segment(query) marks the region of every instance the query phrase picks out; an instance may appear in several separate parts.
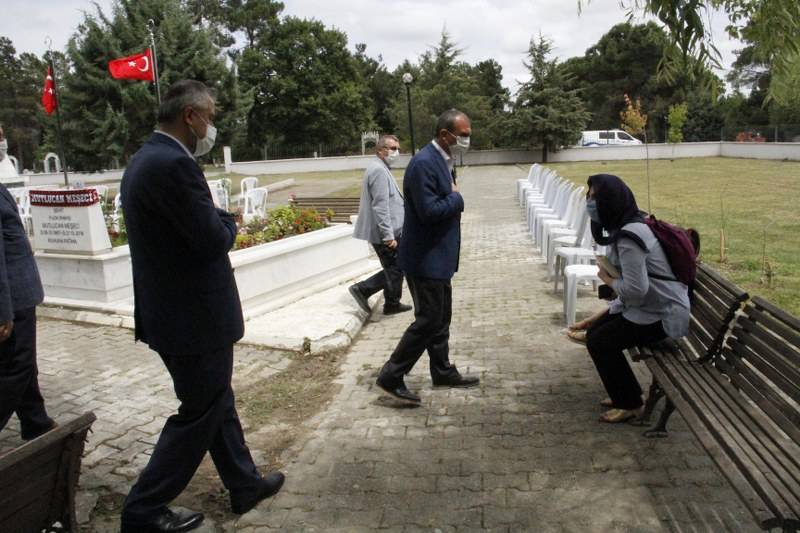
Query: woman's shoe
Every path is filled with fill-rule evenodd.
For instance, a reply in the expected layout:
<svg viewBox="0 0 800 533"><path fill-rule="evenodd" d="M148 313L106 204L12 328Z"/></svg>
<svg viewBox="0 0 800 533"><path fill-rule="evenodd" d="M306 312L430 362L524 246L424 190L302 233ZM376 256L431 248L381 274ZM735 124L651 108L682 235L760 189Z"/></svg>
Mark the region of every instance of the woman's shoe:
<svg viewBox="0 0 800 533"><path fill-rule="evenodd" d="M613 401L609 398L603 398L599 403L601 406L609 408L613 408Z"/></svg>
<svg viewBox="0 0 800 533"><path fill-rule="evenodd" d="M584 330L567 329L565 333L568 339L576 343L585 345L586 341L586 331Z"/></svg>
<svg viewBox="0 0 800 533"><path fill-rule="evenodd" d="M607 423L622 423L642 415L642 408L638 408L630 410L622 409L611 409L600 416L599 421Z"/></svg>

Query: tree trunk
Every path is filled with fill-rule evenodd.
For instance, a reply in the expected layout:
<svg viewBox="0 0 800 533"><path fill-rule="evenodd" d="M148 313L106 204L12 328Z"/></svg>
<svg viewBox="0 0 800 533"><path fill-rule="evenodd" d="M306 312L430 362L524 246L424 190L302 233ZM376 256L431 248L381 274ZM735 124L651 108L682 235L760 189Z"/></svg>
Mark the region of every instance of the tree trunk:
<svg viewBox="0 0 800 533"><path fill-rule="evenodd" d="M547 143L544 143L542 147L542 163L547 163L547 159L548 149Z"/></svg>

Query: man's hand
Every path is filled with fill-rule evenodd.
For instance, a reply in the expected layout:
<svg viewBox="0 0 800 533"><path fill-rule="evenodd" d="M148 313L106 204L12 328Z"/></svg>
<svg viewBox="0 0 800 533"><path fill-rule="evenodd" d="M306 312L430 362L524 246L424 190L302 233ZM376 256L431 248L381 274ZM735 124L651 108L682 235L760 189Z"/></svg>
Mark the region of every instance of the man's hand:
<svg viewBox="0 0 800 533"><path fill-rule="evenodd" d="M396 239L391 239L393 240L385 241L384 244L390 249L396 249L398 245L398 243Z"/></svg>
<svg viewBox="0 0 800 533"><path fill-rule="evenodd" d="M14 324L12 319L7 322L0 324L0 342L4 342L10 337L13 330Z"/></svg>
<svg viewBox="0 0 800 533"><path fill-rule="evenodd" d="M599 267L598 273L598 277L602 280L605 285L611 286L615 278L614 278L606 271L601 267Z"/></svg>
<svg viewBox="0 0 800 533"><path fill-rule="evenodd" d="M459 190L458 185L454 182L452 182L452 192L459 192Z"/></svg>

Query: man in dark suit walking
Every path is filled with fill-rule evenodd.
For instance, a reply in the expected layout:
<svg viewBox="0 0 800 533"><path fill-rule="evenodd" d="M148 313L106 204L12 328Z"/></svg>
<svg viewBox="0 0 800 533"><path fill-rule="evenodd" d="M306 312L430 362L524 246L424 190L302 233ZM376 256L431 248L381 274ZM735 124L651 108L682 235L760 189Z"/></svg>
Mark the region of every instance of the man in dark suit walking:
<svg viewBox="0 0 800 533"><path fill-rule="evenodd" d="M213 124L215 102L204 84L188 79L172 85L159 109L159 127L129 162L121 184L122 205L127 227L132 264L135 302L135 338L145 342L161 357L172 378L176 394L181 403L177 413L167 419L150 460L125 501L121 519L121 533L151 531L186 531L199 527L204 515L194 512L175 513L166 507L185 488L208 451L225 486L229 490L232 511L244 514L262 500L278 492L285 478L278 471L264 478L258 472L244 440L231 385L234 344L244 332L241 304L228 254L235 240L236 226L232 215L215 207L205 177L194 157L209 152L217 135Z"/></svg>
<svg viewBox="0 0 800 533"><path fill-rule="evenodd" d="M460 216L464 209L464 201L458 190L453 163L453 153L468 149L471 130L469 118L462 112L452 109L442 113L437 122L435 139L418 152L412 159L404 174L405 219L399 257L414 304L415 320L406 330L389 360L384 365L377 380L377 386L386 394L404 403L415 405L420 404L420 398L408 390L402 376L409 373L426 348L430 359L430 372L434 386L469 387L478 385L480 378L461 375L449 359L449 332L452 310L452 293L451 280L458 267L460 248Z"/></svg>
<svg viewBox="0 0 800 533"><path fill-rule="evenodd" d="M36 306L43 301L43 290L34 256L14 198L5 186L0 183L0 230L2 234L0 241L0 431L7 423L15 411L20 421L21 437L25 440L31 440L55 427L55 423L48 415L39 389L36 350ZM1 159L6 159L4 130L0 124Z"/></svg>

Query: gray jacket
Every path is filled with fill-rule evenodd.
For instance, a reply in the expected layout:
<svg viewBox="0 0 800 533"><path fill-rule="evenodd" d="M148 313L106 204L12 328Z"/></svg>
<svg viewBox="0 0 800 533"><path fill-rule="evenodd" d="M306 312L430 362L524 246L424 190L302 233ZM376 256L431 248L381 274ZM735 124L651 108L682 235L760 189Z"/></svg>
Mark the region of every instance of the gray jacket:
<svg viewBox="0 0 800 533"><path fill-rule="evenodd" d="M355 224L354 237L374 243L381 243L399 238L401 234L404 220L404 201L396 181L383 160L376 156L368 165L364 173L358 218Z"/></svg>
<svg viewBox="0 0 800 533"><path fill-rule="evenodd" d="M14 198L5 186L0 184L0 229L2 233L2 241L0 241L0 323L14 319L14 312L34 307L42 302L44 294L37 267L27 235L18 213L18 208Z"/></svg>
<svg viewBox="0 0 800 533"><path fill-rule="evenodd" d="M624 238L620 239L610 248L609 259L622 271L622 278L614 280L612 286L618 297L609 307L612 314L621 312L626 319L637 324L643 325L661 321L666 334L673 339L677 339L688 334L690 307L688 296L688 286L676 280L672 281L662 280L649 276L648 272L670 278L674 277L665 252L652 232L644 223L636 222L627 224L622 228L640 236L650 253L644 251L630 239Z"/></svg>

